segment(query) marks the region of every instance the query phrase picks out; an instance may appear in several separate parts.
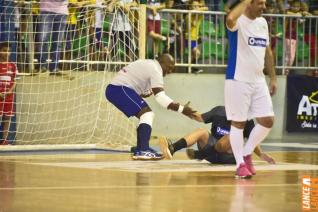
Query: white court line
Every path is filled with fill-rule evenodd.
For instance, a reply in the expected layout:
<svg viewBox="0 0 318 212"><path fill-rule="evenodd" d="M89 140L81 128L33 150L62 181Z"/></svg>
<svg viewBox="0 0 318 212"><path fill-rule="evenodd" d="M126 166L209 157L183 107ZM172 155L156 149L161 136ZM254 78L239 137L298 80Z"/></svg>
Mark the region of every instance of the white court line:
<svg viewBox="0 0 318 212"><path fill-rule="evenodd" d="M235 165L211 165L208 161L203 161L199 162L194 160L173 160L151 161L133 161L129 160L127 161L116 161L94 162L78 162L48 163L29 163L27 164L59 167L75 168L92 169L96 169L116 171L141 172L145 173L156 172L154 173L163 172L220 172L231 171L235 170ZM260 161L255 161L254 163L257 171L271 171L275 170L279 171L296 170L301 170L305 171L310 170L318 170L318 165L307 164L287 163L279 163L274 165L265 163Z"/></svg>
<svg viewBox="0 0 318 212"><path fill-rule="evenodd" d="M130 189L137 188L152 189L173 188L219 188L219 187L223 188L228 187L228 188L233 187L238 187L236 186L243 187L288 187L290 186L299 187L303 185L299 184L248 184L249 183L254 182L250 180L236 180L236 182L240 181L247 184L240 184L241 183L235 184L236 183L231 184L226 184L210 185L201 185L203 184L197 185L130 185L124 186L120 185L106 186L59 186L53 187L55 186L43 187L22 187L4 188L0 188L0 192L2 190L81 190L92 189L96 190L107 189Z"/></svg>
<svg viewBox="0 0 318 212"><path fill-rule="evenodd" d="M308 144L300 143L262 143L261 146L265 146L280 147L284 147L301 148L307 148L318 149L318 145L316 144L311 144L313 143Z"/></svg>

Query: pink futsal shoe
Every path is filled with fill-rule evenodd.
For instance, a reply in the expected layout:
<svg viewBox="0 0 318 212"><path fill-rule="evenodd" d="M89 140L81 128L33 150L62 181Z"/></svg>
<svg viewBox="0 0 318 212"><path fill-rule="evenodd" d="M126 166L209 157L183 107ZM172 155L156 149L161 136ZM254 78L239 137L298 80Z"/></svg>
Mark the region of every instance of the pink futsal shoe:
<svg viewBox="0 0 318 212"><path fill-rule="evenodd" d="M239 179L249 179L253 176L252 175L248 169L245 163L241 163L237 169L236 172L235 177Z"/></svg>
<svg viewBox="0 0 318 212"><path fill-rule="evenodd" d="M255 175L256 173L256 171L253 165L252 159L252 155L246 155L248 156L244 156L244 161L245 163L247 168L252 175Z"/></svg>

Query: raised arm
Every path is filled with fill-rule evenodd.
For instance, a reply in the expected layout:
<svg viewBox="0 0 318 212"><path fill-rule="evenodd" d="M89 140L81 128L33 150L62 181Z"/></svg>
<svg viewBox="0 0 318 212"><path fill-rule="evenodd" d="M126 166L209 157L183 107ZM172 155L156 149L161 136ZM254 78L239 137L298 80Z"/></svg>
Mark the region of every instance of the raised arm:
<svg viewBox="0 0 318 212"><path fill-rule="evenodd" d="M243 0L235 7L229 12L226 18L226 24L229 29L233 29L235 26L238 19L245 11L247 7L251 2L253 0Z"/></svg>
<svg viewBox="0 0 318 212"><path fill-rule="evenodd" d="M254 150L254 152L258 157L267 162L271 164L275 164L276 163L274 159L270 156L262 151L261 147L258 144Z"/></svg>

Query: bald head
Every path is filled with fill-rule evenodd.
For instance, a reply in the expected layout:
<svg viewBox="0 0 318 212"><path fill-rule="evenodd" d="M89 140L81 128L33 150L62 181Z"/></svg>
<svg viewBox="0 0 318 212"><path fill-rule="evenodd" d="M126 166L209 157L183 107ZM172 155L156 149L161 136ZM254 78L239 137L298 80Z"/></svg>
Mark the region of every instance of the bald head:
<svg viewBox="0 0 318 212"><path fill-rule="evenodd" d="M160 62L167 63L174 63L174 58L172 57L173 56L167 53L166 53L164 54L163 54L158 57L158 61Z"/></svg>
<svg viewBox="0 0 318 212"><path fill-rule="evenodd" d="M165 75L170 73L174 71L175 67L175 61L174 59L170 54L166 53L161 55L160 55L157 60L158 60L158 61L162 68L163 72L163 76L165 76Z"/></svg>

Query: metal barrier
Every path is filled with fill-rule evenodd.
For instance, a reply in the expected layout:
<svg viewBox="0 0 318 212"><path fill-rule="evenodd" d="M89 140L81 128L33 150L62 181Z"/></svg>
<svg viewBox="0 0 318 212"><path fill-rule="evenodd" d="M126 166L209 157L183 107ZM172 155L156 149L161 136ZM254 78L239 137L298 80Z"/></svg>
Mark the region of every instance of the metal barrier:
<svg viewBox="0 0 318 212"><path fill-rule="evenodd" d="M176 59L176 65L180 67L186 67L190 74L194 69L202 68L208 71L213 67L223 70L226 66L228 57L228 46L225 23L225 13L221 12L165 9L159 12L162 16L161 25L161 34L169 38L161 44L161 52L170 52ZM276 67L282 74L289 70L300 70L301 73L307 70L318 70L318 16L298 17L298 16L274 14L264 14L265 17L269 23L271 46L275 55ZM63 49L63 55L59 63L67 63L86 64L86 70L89 64L102 64L109 63L125 65L129 62L124 57L133 53L134 59L142 57L140 53L147 52L147 58L155 58L150 45L144 48L141 41L148 36L143 28L146 26L140 23L146 23L145 16L140 16L140 9L135 9L135 15L130 14L132 30L130 41L135 46L130 48L123 48L119 46L117 49L110 47L109 40L105 38L105 45L115 51L119 56L111 56L107 61L104 56L92 57L92 46L95 45L91 40L91 33L88 28L91 27L88 23L82 26L80 35L76 39L78 46L70 50ZM21 14L25 19L20 22L25 27L20 27L18 34L18 49L20 56L20 61L29 71L34 69L35 60L36 48L37 42L35 38L37 33L35 25L37 24L32 13L32 7L31 3L26 3L24 7L19 9L25 14ZM104 35L108 36L112 31L115 16L109 12L104 21ZM73 56L75 51L83 51L83 56L76 58L73 57L69 58L65 57L67 51L71 51ZM105 11L108 7L100 7ZM82 41L85 46L80 46ZM132 52L126 53L127 49ZM83 18L88 19L88 16Z"/></svg>
<svg viewBox="0 0 318 212"><path fill-rule="evenodd" d="M196 67L204 68L213 67L226 67L227 61L227 50L228 46L225 23L225 18L226 14L223 12L209 12L182 10L171 10L166 9L161 11L162 17L162 34L166 36L170 37L170 53L176 58L178 66L183 66L188 67L188 72L191 72L191 68ZM318 16L298 17L300 16L273 14L264 14L264 16L269 23L270 39L271 46L275 57L276 67L281 73L285 73L288 69L301 70L314 70L318 69ZM191 26L191 20L195 19L199 16L203 16L200 22L196 24L198 35L197 43L201 53L199 58L193 59L193 51L189 51L190 42L191 38L188 32ZM290 40L294 40L291 45ZM292 50L296 50L294 54ZM172 41L175 44L171 45Z"/></svg>

